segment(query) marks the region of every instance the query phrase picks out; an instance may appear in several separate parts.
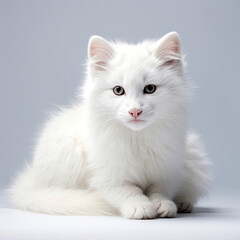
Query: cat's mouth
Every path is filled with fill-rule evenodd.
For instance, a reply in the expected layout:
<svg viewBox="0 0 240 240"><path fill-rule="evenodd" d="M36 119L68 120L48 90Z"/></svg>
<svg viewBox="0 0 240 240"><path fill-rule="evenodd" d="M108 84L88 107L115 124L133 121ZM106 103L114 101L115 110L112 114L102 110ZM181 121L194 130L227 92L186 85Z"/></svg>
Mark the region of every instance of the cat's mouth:
<svg viewBox="0 0 240 240"><path fill-rule="evenodd" d="M146 127L147 123L147 121L140 119L133 119L129 120L126 122L125 123L126 126L132 130L137 131L139 131Z"/></svg>
<svg viewBox="0 0 240 240"><path fill-rule="evenodd" d="M147 126L149 122L146 120L136 118L138 119L136 119L132 118L134 119L128 119L128 120L123 122L124 125L130 129L135 131L139 131L143 129Z"/></svg>
<svg viewBox="0 0 240 240"><path fill-rule="evenodd" d="M144 122L144 120L136 119L132 119L134 120L130 120L130 122Z"/></svg>

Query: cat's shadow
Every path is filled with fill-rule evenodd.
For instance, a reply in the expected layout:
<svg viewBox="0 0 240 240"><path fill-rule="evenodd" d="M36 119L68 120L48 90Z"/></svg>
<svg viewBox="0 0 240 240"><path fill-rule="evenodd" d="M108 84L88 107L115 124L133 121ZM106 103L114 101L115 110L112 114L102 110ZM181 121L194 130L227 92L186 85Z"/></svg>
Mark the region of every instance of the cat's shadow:
<svg viewBox="0 0 240 240"><path fill-rule="evenodd" d="M227 210L223 208L222 208L206 207L195 207L192 213L217 213Z"/></svg>
<svg viewBox="0 0 240 240"><path fill-rule="evenodd" d="M229 208L223 208L205 207L195 207L191 213L178 213L177 217L180 218L193 218L210 217L215 217L213 218L220 217L231 217L235 214L232 213L234 212L233 209Z"/></svg>

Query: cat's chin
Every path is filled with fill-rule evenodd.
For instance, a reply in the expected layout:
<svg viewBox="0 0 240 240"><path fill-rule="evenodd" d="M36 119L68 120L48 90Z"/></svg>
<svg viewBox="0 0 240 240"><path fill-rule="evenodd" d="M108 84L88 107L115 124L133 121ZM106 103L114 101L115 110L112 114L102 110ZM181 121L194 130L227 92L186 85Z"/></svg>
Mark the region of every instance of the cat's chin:
<svg viewBox="0 0 240 240"><path fill-rule="evenodd" d="M135 131L140 131L142 130L149 125L147 122L148 121L140 120L130 120L132 121L125 122L124 125L128 128Z"/></svg>

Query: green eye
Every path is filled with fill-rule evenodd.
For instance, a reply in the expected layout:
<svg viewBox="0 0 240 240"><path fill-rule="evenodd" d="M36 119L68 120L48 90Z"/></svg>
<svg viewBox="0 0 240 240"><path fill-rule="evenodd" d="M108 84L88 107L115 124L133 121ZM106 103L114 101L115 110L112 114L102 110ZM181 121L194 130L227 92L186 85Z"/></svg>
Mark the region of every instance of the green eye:
<svg viewBox="0 0 240 240"><path fill-rule="evenodd" d="M114 94L118 96L123 95L125 92L124 88L120 86L115 86L113 89Z"/></svg>
<svg viewBox="0 0 240 240"><path fill-rule="evenodd" d="M150 84L145 86L143 91L145 95L146 94L151 94L155 92L156 90L156 86L154 84Z"/></svg>

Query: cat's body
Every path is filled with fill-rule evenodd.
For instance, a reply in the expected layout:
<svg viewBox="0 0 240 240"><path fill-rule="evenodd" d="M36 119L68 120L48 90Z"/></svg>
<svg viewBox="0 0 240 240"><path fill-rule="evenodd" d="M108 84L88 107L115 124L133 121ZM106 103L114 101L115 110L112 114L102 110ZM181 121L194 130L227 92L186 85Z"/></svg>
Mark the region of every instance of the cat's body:
<svg viewBox="0 0 240 240"><path fill-rule="evenodd" d="M181 211L189 212L197 199L205 194L208 186L209 176L207 168L208 162L199 142L197 134L187 134L187 108L189 90L183 74L183 65L180 53L180 43L176 33L170 33L158 42L145 42L134 46L121 43L116 44L110 43L100 37L93 37L89 44L89 55L88 76L83 92L84 102L69 109L63 110L55 115L49 120L41 134L34 155L34 161L16 179L11 189L11 196L13 204L17 208L52 214L93 215L105 214L110 215L121 213L125 217L138 219L160 217L172 217L176 215L177 207Z"/></svg>

